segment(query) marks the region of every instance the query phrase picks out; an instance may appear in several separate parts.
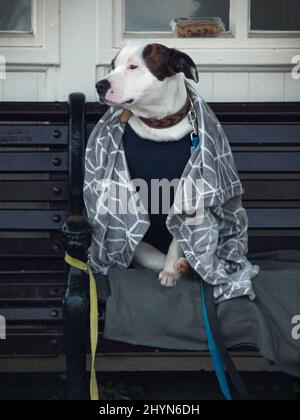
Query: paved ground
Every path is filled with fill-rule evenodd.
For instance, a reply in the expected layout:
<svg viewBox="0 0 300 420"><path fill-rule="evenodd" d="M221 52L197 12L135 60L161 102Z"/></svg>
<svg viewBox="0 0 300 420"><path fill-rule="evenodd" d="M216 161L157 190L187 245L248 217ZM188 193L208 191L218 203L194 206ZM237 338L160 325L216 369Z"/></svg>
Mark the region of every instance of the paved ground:
<svg viewBox="0 0 300 420"><path fill-rule="evenodd" d="M158 373L112 374L99 375L99 381L101 388L102 399L112 400L194 400L221 399L214 375L200 372L201 373ZM56 374L23 374L13 375L0 374L0 400L64 400L65 375ZM244 379L253 399L258 400L300 400L300 382L288 376L279 374L243 374Z"/></svg>

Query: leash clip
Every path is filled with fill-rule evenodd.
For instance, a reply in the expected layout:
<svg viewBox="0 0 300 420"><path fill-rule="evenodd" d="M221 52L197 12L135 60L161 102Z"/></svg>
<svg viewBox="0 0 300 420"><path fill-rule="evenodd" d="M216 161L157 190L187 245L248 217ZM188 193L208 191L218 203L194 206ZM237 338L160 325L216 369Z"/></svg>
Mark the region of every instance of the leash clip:
<svg viewBox="0 0 300 420"><path fill-rule="evenodd" d="M192 153L196 150L200 143L200 141L199 136L197 132L193 132L192 134L191 132L191 143L192 141L191 151Z"/></svg>
<svg viewBox="0 0 300 420"><path fill-rule="evenodd" d="M194 110L191 109L188 114L188 119L190 124L193 129L193 133L197 133L198 129L197 124L196 115L194 111Z"/></svg>
<svg viewBox="0 0 300 420"><path fill-rule="evenodd" d="M198 131L197 114L195 109L194 104L191 98L190 97L191 107L191 108L188 114L188 119L191 126L193 130L190 136L191 136L191 140L192 144L191 151L193 153L199 145L200 144L200 140Z"/></svg>
<svg viewBox="0 0 300 420"><path fill-rule="evenodd" d="M86 266L84 270L85 273L88 274L92 271L91 264L91 255L89 252L87 262L86 261Z"/></svg>

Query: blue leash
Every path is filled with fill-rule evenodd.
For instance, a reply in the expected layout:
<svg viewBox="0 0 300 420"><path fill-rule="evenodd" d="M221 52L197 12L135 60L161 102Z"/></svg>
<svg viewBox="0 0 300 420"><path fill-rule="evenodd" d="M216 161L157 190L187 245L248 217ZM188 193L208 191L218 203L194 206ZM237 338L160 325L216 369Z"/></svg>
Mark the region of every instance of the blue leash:
<svg viewBox="0 0 300 420"><path fill-rule="evenodd" d="M215 341L213 337L211 326L209 321L206 303L203 281L201 285L202 291L202 298L203 314L206 332L208 340L208 345L211 355L216 375L222 392L227 401L232 401L232 398L227 379L222 359L220 355ZM191 152L193 153L200 144L200 139L198 134L194 132L191 135L191 139L192 143Z"/></svg>
<svg viewBox="0 0 300 420"><path fill-rule="evenodd" d="M223 363L219 353L217 347L215 340L214 340L208 316L205 297L203 281L201 285L202 292L202 296L203 314L206 332L208 340L208 345L211 355L214 366L215 371L221 390L224 396L228 401L232 401L232 398L225 372Z"/></svg>
<svg viewBox="0 0 300 420"><path fill-rule="evenodd" d="M250 400L250 397L241 377L235 367L226 350L222 345L222 339L218 331L218 321L214 309L211 308L213 298L213 294L211 290L211 299L208 304L209 310L212 317L212 321L214 328L214 334L211 327L211 323L209 319L204 282L205 281L201 281L203 315L208 342L208 346L210 351L215 371L221 390L226 400L231 401L233 400L230 390L225 371L224 366L226 366L229 375L239 395L242 400ZM191 115L189 120L194 128L194 130L191 135L191 154L198 148L201 143L198 132L197 126ZM215 333L216 340L214 337ZM219 345L218 348L217 341Z"/></svg>

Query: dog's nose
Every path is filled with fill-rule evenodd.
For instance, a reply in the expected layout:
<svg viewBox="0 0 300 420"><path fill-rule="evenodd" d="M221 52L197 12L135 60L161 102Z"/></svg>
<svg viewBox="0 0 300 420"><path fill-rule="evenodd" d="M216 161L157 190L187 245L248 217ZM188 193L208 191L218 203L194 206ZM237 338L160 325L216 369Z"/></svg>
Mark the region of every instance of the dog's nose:
<svg viewBox="0 0 300 420"><path fill-rule="evenodd" d="M111 84L108 80L104 79L105 80L99 81L96 85L96 89L98 93L101 97L104 97L109 89L111 88Z"/></svg>

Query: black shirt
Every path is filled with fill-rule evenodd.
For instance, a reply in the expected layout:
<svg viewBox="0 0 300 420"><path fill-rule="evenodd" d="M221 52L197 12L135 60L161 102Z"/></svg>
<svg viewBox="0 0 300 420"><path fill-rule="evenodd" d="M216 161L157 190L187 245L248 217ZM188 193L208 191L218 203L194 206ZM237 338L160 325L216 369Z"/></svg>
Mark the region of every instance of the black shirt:
<svg viewBox="0 0 300 420"><path fill-rule="evenodd" d="M166 254L173 239L166 226L166 220L170 210L173 205L176 190L171 187L170 196L170 204L167 199L168 211L163 212L162 203L162 189L160 189L159 202L157 197L151 197L151 180L155 179L160 181L165 179L171 182L174 180L180 180L191 155L191 139L189 135L177 141L162 141L162 142L150 140L139 137L131 127L127 123L123 139L123 143L129 171L133 180L140 179L144 180L147 184L148 188L148 206L141 196L145 207L149 214L151 225L144 238L144 242L148 243ZM153 199L157 205L156 215L151 209L151 202L153 206Z"/></svg>

